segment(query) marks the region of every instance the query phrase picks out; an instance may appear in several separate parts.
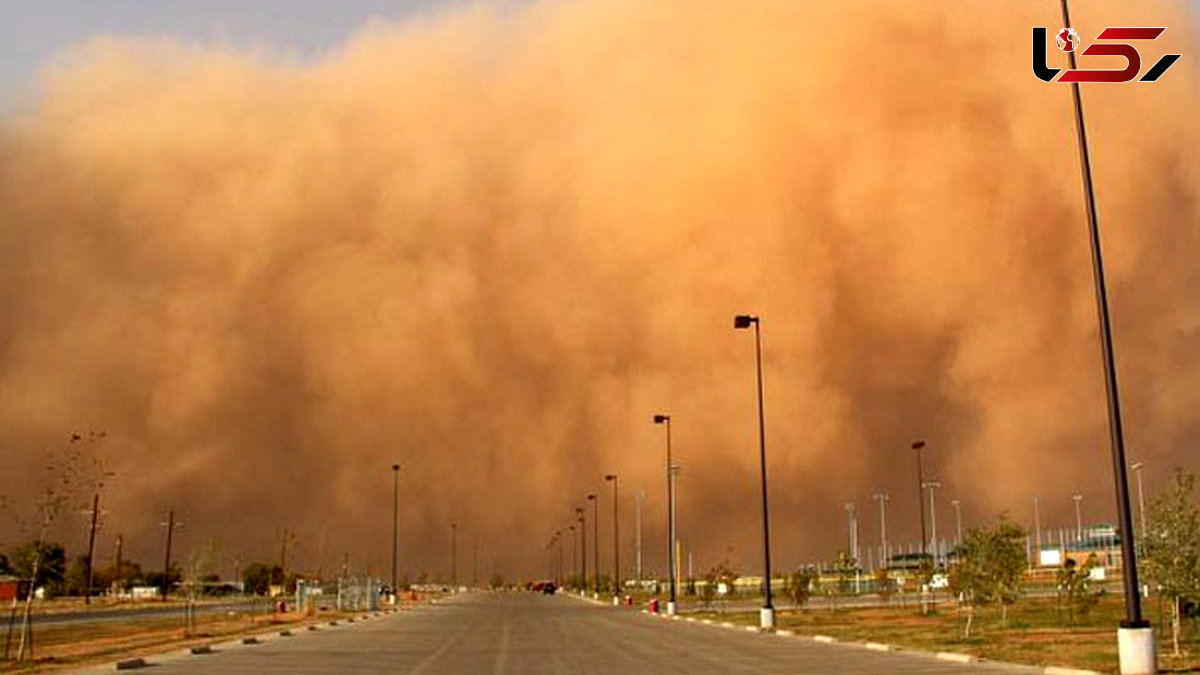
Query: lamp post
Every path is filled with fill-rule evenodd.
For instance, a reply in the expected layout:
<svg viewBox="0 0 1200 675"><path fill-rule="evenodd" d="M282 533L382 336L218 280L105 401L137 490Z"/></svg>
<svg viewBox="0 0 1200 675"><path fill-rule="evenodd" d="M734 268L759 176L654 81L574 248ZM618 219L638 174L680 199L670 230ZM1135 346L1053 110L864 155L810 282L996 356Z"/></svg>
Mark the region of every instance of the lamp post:
<svg viewBox="0 0 1200 675"><path fill-rule="evenodd" d="M1036 539L1037 557L1040 563L1040 554L1042 547L1042 537L1040 517L1040 504L1039 497L1033 496L1034 521L1035 535Z"/></svg>
<svg viewBox="0 0 1200 675"><path fill-rule="evenodd" d="M620 588L619 528L618 489L618 476L615 474L608 474L604 477L606 481L611 481L613 485L613 553L614 557L613 574L614 604L619 604Z"/></svg>
<svg viewBox="0 0 1200 675"><path fill-rule="evenodd" d="M962 541L962 532L961 505L959 499L952 499L951 504L955 512L956 526L956 548L961 547Z"/></svg>
<svg viewBox="0 0 1200 675"><path fill-rule="evenodd" d="M397 562L398 540L398 477L400 465L397 463L392 465L393 475L393 507L391 571L391 592L393 595L393 605L395 596L398 591L397 584Z"/></svg>
<svg viewBox="0 0 1200 675"><path fill-rule="evenodd" d="M760 317L753 315L743 315L734 316L734 329L743 329L754 328L757 384L758 416L760 455L760 469L764 556L764 603L760 613L760 626L764 629L774 629L774 611L772 603L771 585L770 549L768 493L763 392L762 359Z"/></svg>
<svg viewBox="0 0 1200 675"><path fill-rule="evenodd" d="M571 571L572 575L577 575L579 570L578 565L578 550L576 544L578 536L577 530L575 524L569 525L569 529L572 535L571 558Z"/></svg>
<svg viewBox="0 0 1200 675"><path fill-rule="evenodd" d="M1083 540L1083 533L1081 511L1081 502L1083 498L1081 494L1073 494L1072 498L1074 505L1076 521L1076 540L1077 544Z"/></svg>
<svg viewBox="0 0 1200 675"><path fill-rule="evenodd" d="M586 510L582 507L576 507L577 521L579 524L581 540L581 563L580 586L581 590L586 591L587 585L587 558L586 535Z"/></svg>
<svg viewBox="0 0 1200 675"><path fill-rule="evenodd" d="M635 525L636 533L636 574L638 589L642 587L643 569L642 532L641 523L641 513L642 503L646 496L644 490L639 489L636 495Z"/></svg>
<svg viewBox="0 0 1200 675"><path fill-rule="evenodd" d="M1131 467L1135 472L1137 486L1139 509L1140 531L1142 536L1146 537L1146 528L1144 490L1142 474L1142 470L1144 467L1144 463L1140 461L1132 464Z"/></svg>
<svg viewBox="0 0 1200 675"><path fill-rule="evenodd" d="M1125 674L1156 672L1157 668L1153 631L1148 622L1142 617L1129 495L1119 396L1105 278L1089 151L1079 82L1071 82L1075 121L1090 245L1110 436L1110 445L1122 552L1123 582L1127 616L1118 629L1120 673ZM1061 0L1063 26L1071 27L1067 0ZM1070 69L1076 69L1075 52L1070 50L1067 54ZM1045 30L1041 34L1041 49L1045 48ZM1035 41L1039 33L1034 30Z"/></svg>
<svg viewBox="0 0 1200 675"><path fill-rule="evenodd" d="M929 490L929 502L931 533L931 544L933 560L936 566L939 556L939 548L937 536L935 500L935 490L941 487L941 483L936 481L928 481L922 486Z"/></svg>
<svg viewBox="0 0 1200 675"><path fill-rule="evenodd" d="M590 493L585 498L592 503L593 513L593 582L592 587L594 595L598 595L600 585L599 576L599 551L598 528L598 495L594 493Z"/></svg>
<svg viewBox="0 0 1200 675"><path fill-rule="evenodd" d="M926 446L925 441L918 440L912 443L911 448L916 452L918 485L918 503L920 514L921 536L921 551L923 557L927 552L926 543L926 527L925 514L922 491L924 486L923 470L922 463L922 449Z"/></svg>
<svg viewBox="0 0 1200 675"><path fill-rule="evenodd" d="M857 563L859 555L857 533L856 505L852 502L846 502L843 507L846 510L848 519L848 551Z"/></svg>
<svg viewBox="0 0 1200 675"><path fill-rule="evenodd" d="M675 542L676 515L675 510L675 474L672 459L671 428L671 416L664 414L656 414L653 418L654 424L664 424L666 428L666 452L668 519L668 538L669 598L667 606L667 614L672 617L676 612Z"/></svg>
<svg viewBox="0 0 1200 675"><path fill-rule="evenodd" d="M888 559L886 529L886 503L890 498L886 492L874 493L873 498L879 503L880 513L880 539L881 547L880 568L886 568Z"/></svg>
<svg viewBox="0 0 1200 675"><path fill-rule="evenodd" d="M451 526L451 586L452 592L455 592L457 585L457 523L452 521Z"/></svg>

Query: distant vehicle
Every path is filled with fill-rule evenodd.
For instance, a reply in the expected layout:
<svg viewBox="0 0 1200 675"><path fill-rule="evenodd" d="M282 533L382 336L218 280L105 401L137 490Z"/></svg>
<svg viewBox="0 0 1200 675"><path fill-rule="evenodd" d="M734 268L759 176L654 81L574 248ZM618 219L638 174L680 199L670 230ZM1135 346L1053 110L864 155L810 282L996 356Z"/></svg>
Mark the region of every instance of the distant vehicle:
<svg viewBox="0 0 1200 675"><path fill-rule="evenodd" d="M557 588L553 581L540 581L529 584L527 587L529 591L539 592L547 594L553 594L556 592Z"/></svg>
<svg viewBox="0 0 1200 675"><path fill-rule="evenodd" d="M543 593L547 594L551 594L551 595L555 593L557 589L556 585L552 582L547 582L543 587Z"/></svg>

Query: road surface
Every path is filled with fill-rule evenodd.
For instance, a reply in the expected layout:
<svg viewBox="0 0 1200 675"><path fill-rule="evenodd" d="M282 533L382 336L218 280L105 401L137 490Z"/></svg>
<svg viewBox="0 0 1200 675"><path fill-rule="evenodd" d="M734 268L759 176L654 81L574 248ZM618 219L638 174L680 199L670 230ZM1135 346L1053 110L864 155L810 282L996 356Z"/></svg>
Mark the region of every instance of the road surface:
<svg viewBox="0 0 1200 675"><path fill-rule="evenodd" d="M310 631L298 631L294 637L276 637L260 645L227 645L208 655L179 654L149 659L154 675L219 672L234 675L266 675L287 673L518 674L589 674L674 673L691 675L837 673L853 674L906 673L968 674L1029 672L997 664L963 664L940 661L927 654L870 651L862 646L818 643L812 640L653 617L631 610L602 606L564 595L550 596L528 593L480 593L462 595L406 612ZM86 672L114 672L111 665Z"/></svg>

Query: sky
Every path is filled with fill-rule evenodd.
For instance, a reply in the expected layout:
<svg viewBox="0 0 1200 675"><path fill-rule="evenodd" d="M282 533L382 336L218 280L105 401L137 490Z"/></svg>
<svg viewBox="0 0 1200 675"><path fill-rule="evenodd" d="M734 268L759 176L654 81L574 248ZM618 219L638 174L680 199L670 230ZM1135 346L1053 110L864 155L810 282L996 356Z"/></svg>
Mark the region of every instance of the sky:
<svg viewBox="0 0 1200 675"><path fill-rule="evenodd" d="M479 543L481 575L540 576L548 538L569 528L587 493L600 494L601 540L611 536L609 473L618 472L624 571L630 574L634 493L643 489L647 566L663 570L663 432L651 416L671 413L679 474L679 532L699 572L723 560L750 574L759 569L758 452L752 340L730 324L738 312L761 314L775 569L831 558L846 541L845 503L857 503L864 543L876 541L875 492L888 491L891 544L919 539L913 440L924 439L926 478L941 481L936 517L944 537L957 498L968 527L1005 514L1028 525L1036 496L1047 528L1073 528L1076 492L1088 522L1112 522L1114 509L1094 303L1070 104L1065 87L1036 80L1029 69L1029 27L1055 24L1056 3L743 2L651 3L644 0L549 0L452 6L339 3L336 17L312 3L59 3L3 4L0 147L0 549L37 532L39 498L54 493L66 502L50 533L76 554L85 534L74 514L103 481L102 561L122 533L129 558L158 560L165 513L176 510L181 554L231 572L237 561L276 559L285 529L295 534L293 565L326 574L348 556L355 571L379 574L389 565L393 463L400 463L400 567L406 576L447 576L452 523L463 548ZM1196 469L1200 400L1200 165L1194 4L1160 0L1144 3L1094 2L1077 11L1081 35L1100 25L1169 25L1147 54L1176 50L1185 55L1159 82L1086 88L1128 443L1152 493L1178 467Z"/></svg>
<svg viewBox="0 0 1200 675"><path fill-rule="evenodd" d="M334 3L317 0L264 0L256 2L238 2L234 0L172 0L166 3L143 0L7 0L0 4L0 106L13 105L14 99L35 86L39 70L67 48L100 35L168 35L185 42L224 43L243 48L261 47L307 59L338 46L370 19L397 19L451 4L451 0L345 0Z"/></svg>

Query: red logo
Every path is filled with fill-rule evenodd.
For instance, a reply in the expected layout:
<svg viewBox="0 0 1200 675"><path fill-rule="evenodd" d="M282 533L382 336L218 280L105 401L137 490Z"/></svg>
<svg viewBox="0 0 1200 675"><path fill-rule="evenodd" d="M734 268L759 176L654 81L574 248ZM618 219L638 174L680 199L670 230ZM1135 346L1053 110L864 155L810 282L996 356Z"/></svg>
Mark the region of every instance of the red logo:
<svg viewBox="0 0 1200 675"><path fill-rule="evenodd" d="M1061 30L1056 37L1056 43L1058 48L1065 52L1071 52L1075 50L1079 41L1078 32L1073 28L1068 27Z"/></svg>
<svg viewBox="0 0 1200 675"><path fill-rule="evenodd" d="M1117 70L1076 68L1072 59L1072 67L1058 77L1057 81L1070 83L1099 82L1111 82L1116 83L1133 81L1141 71L1141 55L1135 47L1123 41L1149 41L1157 39L1166 29L1165 27L1108 27L1097 36L1096 41L1081 51L1080 56L1119 56L1126 60L1125 68ZM1033 27L1033 69L1035 76L1046 82L1052 82L1062 69L1048 67L1046 63L1047 30L1043 27ZM1166 54L1159 58L1149 70L1139 78L1138 82L1155 82L1180 58L1181 54ZM1058 32L1055 39L1059 49L1070 54L1075 51L1080 43L1079 36L1075 29L1068 27Z"/></svg>

